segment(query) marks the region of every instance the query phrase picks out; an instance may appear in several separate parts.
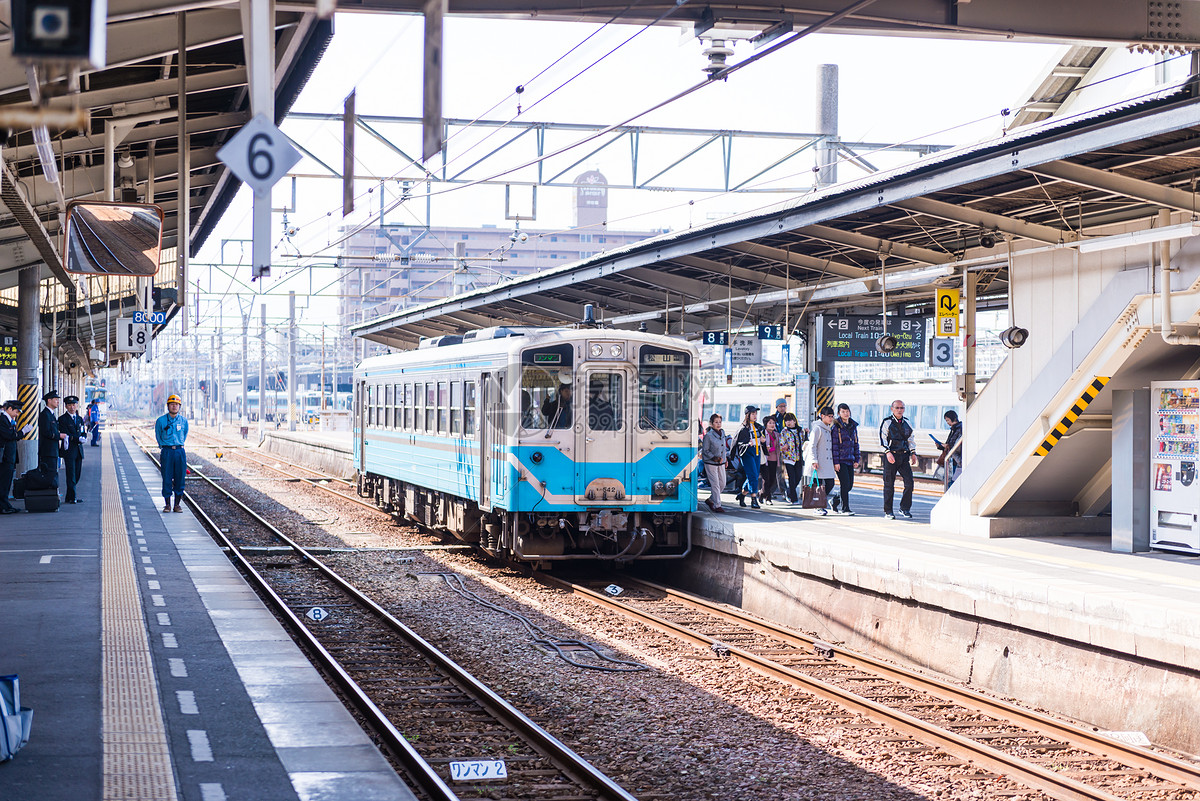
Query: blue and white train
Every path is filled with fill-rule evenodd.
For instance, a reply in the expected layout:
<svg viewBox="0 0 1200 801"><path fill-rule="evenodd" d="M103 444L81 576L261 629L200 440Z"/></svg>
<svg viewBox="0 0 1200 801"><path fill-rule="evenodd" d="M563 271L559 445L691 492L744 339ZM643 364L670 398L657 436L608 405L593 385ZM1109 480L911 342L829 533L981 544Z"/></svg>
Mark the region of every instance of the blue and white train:
<svg viewBox="0 0 1200 801"><path fill-rule="evenodd" d="M700 361L696 347L676 338L579 325L574 328L493 328L423 341L418 349L364 360L356 369L354 386L355 454L360 493L396 515L475 544L498 556L523 561L672 559L684 557L691 548L690 526L697 499L696 376Z"/></svg>

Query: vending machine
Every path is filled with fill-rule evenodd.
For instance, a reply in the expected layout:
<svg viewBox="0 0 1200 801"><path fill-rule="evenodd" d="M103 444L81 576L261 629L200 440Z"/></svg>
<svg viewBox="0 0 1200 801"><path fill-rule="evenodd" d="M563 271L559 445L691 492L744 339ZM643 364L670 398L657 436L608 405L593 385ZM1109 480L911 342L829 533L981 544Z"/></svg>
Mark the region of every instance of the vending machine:
<svg viewBox="0 0 1200 801"><path fill-rule="evenodd" d="M1171 382L1153 382L1151 386L1151 519L1150 544L1152 548L1200 554L1200 482L1197 475L1197 466L1200 461L1200 382L1175 381Z"/></svg>

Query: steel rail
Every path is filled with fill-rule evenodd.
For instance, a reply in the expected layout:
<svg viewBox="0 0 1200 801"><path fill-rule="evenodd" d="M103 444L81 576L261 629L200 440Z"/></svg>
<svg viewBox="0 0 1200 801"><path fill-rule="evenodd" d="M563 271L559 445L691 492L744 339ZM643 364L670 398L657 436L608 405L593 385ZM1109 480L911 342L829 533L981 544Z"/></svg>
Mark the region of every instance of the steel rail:
<svg viewBox="0 0 1200 801"><path fill-rule="evenodd" d="M374 614L410 645L446 673L452 681L473 698L494 717L525 738L528 743L577 784L613 801L638 801L635 797L517 709L411 629L388 612L241 501L211 479L192 468L192 472L222 494L288 545L299 555L359 604ZM264 581L208 517L203 516L237 556L239 562L252 571L256 581ZM358 690L351 695L357 700L360 696L373 709L377 709L340 666L335 671ZM307 639L311 633L290 610L283 606L289 623L303 630ZM203 514L194 499L185 491L185 498L193 509ZM333 664L337 661L318 644L319 652ZM402 753L407 754L412 748L401 735ZM273 603L283 604L282 600L267 588ZM142 446L151 460L158 464L146 447ZM412 751L412 755L423 763L419 755ZM457 798L452 794L446 798Z"/></svg>
<svg viewBox="0 0 1200 801"><path fill-rule="evenodd" d="M1036 733L1062 741L1082 750L1147 771L1160 778L1171 781L1193 790L1200 790L1200 767L1177 758L1124 743L1074 724L957 686L949 682L882 661L870 656L834 646L827 646L833 650L835 661L945 699L977 712L1017 723ZM661 592L667 597L796 646L811 648L819 641L770 622L749 616L744 612L692 594L644 580L627 578L625 582Z"/></svg>
<svg viewBox="0 0 1200 801"><path fill-rule="evenodd" d="M539 581L589 599L596 603L684 641L714 649L720 648L743 665L763 675L800 688L814 695L842 706L957 757L992 770L1063 801L1120 801L1120 797L1025 761L818 679L804 674L744 649L725 643L653 614L632 607L588 588L542 573L534 573Z"/></svg>

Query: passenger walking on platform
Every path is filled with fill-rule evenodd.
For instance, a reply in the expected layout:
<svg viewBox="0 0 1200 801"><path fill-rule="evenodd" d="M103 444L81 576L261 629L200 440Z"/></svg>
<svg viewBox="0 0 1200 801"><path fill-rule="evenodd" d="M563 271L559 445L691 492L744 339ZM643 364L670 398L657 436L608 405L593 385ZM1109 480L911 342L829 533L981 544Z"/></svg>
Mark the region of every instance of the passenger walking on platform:
<svg viewBox="0 0 1200 801"><path fill-rule="evenodd" d="M83 502L76 496L76 488L80 475L83 458L82 446L86 439L84 419L78 414L78 397L71 395L63 399L67 411L58 418L59 432L67 437L63 440L62 457L64 461L66 478L66 494L64 502L70 504Z"/></svg>
<svg viewBox="0 0 1200 801"><path fill-rule="evenodd" d="M709 419L709 426L703 437L701 445L701 456L710 490L710 496L704 502L713 513L725 513L721 499L721 493L727 481L726 468L728 461L728 452L727 439L722 429L723 420L719 414L712 414Z"/></svg>
<svg viewBox="0 0 1200 801"><path fill-rule="evenodd" d="M811 445L813 475L819 480L824 488L827 500L831 495L834 483L835 471L833 456L832 426L834 418L834 411L832 407L826 406L821 408L818 419L813 421ZM822 516L827 515L827 508L822 508L817 511Z"/></svg>
<svg viewBox="0 0 1200 801"><path fill-rule="evenodd" d="M168 413L159 417L155 424L156 439L161 451L160 461L163 479L162 492L164 499L163 513L172 511L171 497L174 492L175 499L173 508L174 512L183 512L182 506L186 469L186 455L184 447L188 432L188 420L180 414L181 400L179 396L173 394L167 398Z"/></svg>
<svg viewBox="0 0 1200 801"><path fill-rule="evenodd" d="M842 403L837 406L838 414L831 430L833 449L833 460L838 478L839 494L833 497L831 504L834 512L846 515L855 515L850 506L849 498L854 482L854 476L861 463L861 453L857 429L859 424L852 419L850 407L846 404Z"/></svg>
<svg viewBox="0 0 1200 801"><path fill-rule="evenodd" d="M912 468L917 461L913 436L913 427L904 415L905 406L902 401L896 400L891 405L891 415L884 419L880 426L880 440L885 452L883 480L883 500L885 519L895 519L893 505L895 476L899 473L903 480L904 488L900 504L900 514L907 518L912 519L911 508L914 482Z"/></svg>
<svg viewBox="0 0 1200 801"><path fill-rule="evenodd" d="M773 496L778 485L779 451L779 436L774 416L768 416L764 424L764 436L765 452L762 462L761 490L760 496L765 502L773 505Z"/></svg>
<svg viewBox="0 0 1200 801"><path fill-rule="evenodd" d="M762 436L764 428L757 422L758 407L751 405L745 407L744 420L735 440L734 450L740 461L746 479L737 495L739 506L746 507L745 498L750 496L752 508L760 508L758 497L760 467L763 450Z"/></svg>
<svg viewBox="0 0 1200 801"><path fill-rule="evenodd" d="M962 423L959 419L957 412L950 410L944 414L944 419L949 429L949 433L945 442L937 445L943 452L938 460L938 464L944 466L949 478L947 489L957 479L962 469L962 453L961 446L949 456L948 460L946 456L960 440L962 435Z"/></svg>
<svg viewBox="0 0 1200 801"><path fill-rule="evenodd" d="M786 471L786 486L784 490L787 499L794 504L799 503L798 492L803 473L803 435L795 415L787 412L784 417L784 427L780 434L780 462L782 466L782 470Z"/></svg>
<svg viewBox="0 0 1200 801"><path fill-rule="evenodd" d="M24 431L17 429L17 420L21 406L17 400L7 400L0 409L0 514L10 514L18 511L9 503L9 494L18 461L17 443L25 433L32 429L32 424L27 424Z"/></svg>
<svg viewBox="0 0 1200 801"><path fill-rule="evenodd" d="M89 405L87 414L90 433L91 433L91 447L98 447L100 444L100 415L98 401L94 400Z"/></svg>
<svg viewBox="0 0 1200 801"><path fill-rule="evenodd" d="M56 411L60 404L60 396L57 391L52 390L43 396L45 406L39 414L39 444L38 448L39 470L47 476L53 476L56 481L59 464L59 454L66 436L59 431Z"/></svg>

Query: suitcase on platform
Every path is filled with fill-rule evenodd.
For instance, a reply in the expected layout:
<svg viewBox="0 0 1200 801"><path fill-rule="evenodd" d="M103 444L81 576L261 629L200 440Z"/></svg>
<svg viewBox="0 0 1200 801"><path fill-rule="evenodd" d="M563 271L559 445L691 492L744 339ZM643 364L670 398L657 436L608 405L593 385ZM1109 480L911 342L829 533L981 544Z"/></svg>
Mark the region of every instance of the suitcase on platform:
<svg viewBox="0 0 1200 801"><path fill-rule="evenodd" d="M40 489L36 490L26 487L24 494L24 501L25 509L29 512L55 512L59 510L60 500L57 489Z"/></svg>
<svg viewBox="0 0 1200 801"><path fill-rule="evenodd" d="M13 480L11 487L11 494L14 499L23 499L25 490L24 478L18 478Z"/></svg>

